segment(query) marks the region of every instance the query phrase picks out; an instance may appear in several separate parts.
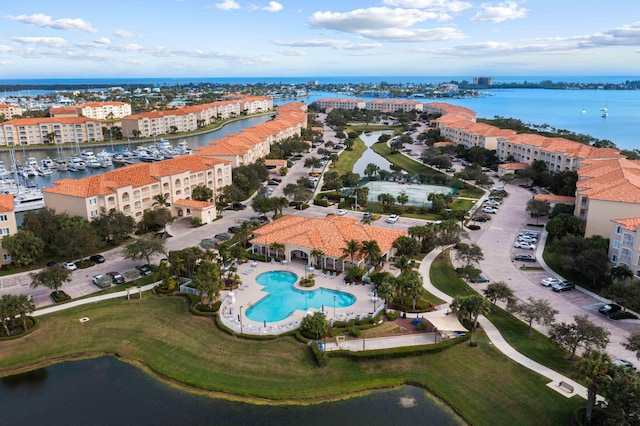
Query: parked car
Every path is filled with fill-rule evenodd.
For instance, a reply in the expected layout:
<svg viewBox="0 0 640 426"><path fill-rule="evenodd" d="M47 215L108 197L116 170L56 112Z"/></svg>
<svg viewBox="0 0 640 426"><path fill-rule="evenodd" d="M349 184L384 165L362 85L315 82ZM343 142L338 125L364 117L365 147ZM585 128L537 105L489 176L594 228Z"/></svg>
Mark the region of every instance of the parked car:
<svg viewBox="0 0 640 426"><path fill-rule="evenodd" d="M631 362L623 359L617 359L613 361L612 360L612 364L618 366L630 369L630 370L635 371L636 369L635 365Z"/></svg>
<svg viewBox="0 0 640 426"><path fill-rule="evenodd" d="M516 254L514 258L514 260L518 261L529 262L535 262L536 260L537 259L533 256L528 254Z"/></svg>
<svg viewBox="0 0 640 426"><path fill-rule="evenodd" d="M111 283L110 280L106 279L104 275L98 274L100 275L96 275L92 276L92 280L93 284L94 284L101 288L105 288L110 287Z"/></svg>
<svg viewBox="0 0 640 426"><path fill-rule="evenodd" d="M562 282L562 281L556 278L552 277L548 277L541 280L541 284L544 286L549 287Z"/></svg>
<svg viewBox="0 0 640 426"><path fill-rule="evenodd" d="M524 235L526 236L519 236L518 239L519 242L532 243L536 243L538 239L530 236L528 236Z"/></svg>
<svg viewBox="0 0 640 426"><path fill-rule="evenodd" d="M258 223L262 225L265 224L269 222L269 219L266 217L268 216L253 216L248 220L253 221L255 221L260 222Z"/></svg>
<svg viewBox="0 0 640 426"><path fill-rule="evenodd" d="M65 262L61 265L66 269L72 271L77 269L77 265L73 262Z"/></svg>
<svg viewBox="0 0 640 426"><path fill-rule="evenodd" d="M482 275L480 275L477 277L469 279L469 282L474 283L486 283L490 281L488 278Z"/></svg>
<svg viewBox="0 0 640 426"><path fill-rule="evenodd" d="M568 281L564 281L560 283L553 285L552 288L553 291L558 292L570 291L575 289L575 283Z"/></svg>
<svg viewBox="0 0 640 426"><path fill-rule="evenodd" d="M447 167L446 172L452 173L455 173L456 171L456 169L451 167L452 168L448 168Z"/></svg>
<svg viewBox="0 0 640 426"><path fill-rule="evenodd" d="M389 216L387 220L387 223L391 223L392 224L397 222L400 216L396 214L393 214Z"/></svg>
<svg viewBox="0 0 640 426"><path fill-rule="evenodd" d="M483 207L481 211L485 213L494 214L495 214L499 211L496 208L488 206L484 207Z"/></svg>
<svg viewBox="0 0 640 426"><path fill-rule="evenodd" d="M484 206L496 207L500 206L500 202L499 202L495 200L487 200L484 204L486 205Z"/></svg>
<svg viewBox="0 0 640 426"><path fill-rule="evenodd" d="M228 233L233 234L237 233L241 228L240 226L236 225L235 225L228 228Z"/></svg>
<svg viewBox="0 0 640 426"><path fill-rule="evenodd" d="M113 284L120 284L125 282L125 279L123 275L118 272L112 271L113 272L108 272L106 275L110 276L112 280Z"/></svg>
<svg viewBox="0 0 640 426"><path fill-rule="evenodd" d="M339 209L337 212L337 215L342 216L346 215L347 211L348 210L343 209Z"/></svg>
<svg viewBox="0 0 640 426"><path fill-rule="evenodd" d="M363 215L363 219L372 219L373 217L373 213L369 212L365 212Z"/></svg>
<svg viewBox="0 0 640 426"><path fill-rule="evenodd" d="M105 258L103 255L99 254L97 255L93 255L88 259L95 263L103 263L105 262Z"/></svg>
<svg viewBox="0 0 640 426"><path fill-rule="evenodd" d="M539 232L533 231L526 231L519 233L518 237L525 237L525 236L534 238L538 238L539 236Z"/></svg>
<svg viewBox="0 0 640 426"><path fill-rule="evenodd" d="M536 248L535 244L530 243L521 241L517 241L514 245L515 249L516 248L531 250L535 250Z"/></svg>
<svg viewBox="0 0 640 426"><path fill-rule="evenodd" d="M216 239L220 241L226 241L230 239L232 237L227 233L219 233L214 236L214 239Z"/></svg>
<svg viewBox="0 0 640 426"><path fill-rule="evenodd" d="M622 310L622 306L615 304L607 304L599 308L599 312L608 316L609 315L618 312Z"/></svg>
<svg viewBox="0 0 640 426"><path fill-rule="evenodd" d="M275 186L279 185L280 182L278 182L274 180L269 180L267 183L267 185Z"/></svg>
<svg viewBox="0 0 640 426"><path fill-rule="evenodd" d="M54 261L51 261L47 262L46 266L49 267L53 267L57 265L58 264Z"/></svg>
<svg viewBox="0 0 640 426"><path fill-rule="evenodd" d="M243 210L247 208L247 206L241 203L233 203L231 206L232 209L235 210Z"/></svg>
<svg viewBox="0 0 640 426"><path fill-rule="evenodd" d="M150 269L149 265L138 265L140 266L136 266L141 276L147 276L151 274L152 272L151 267Z"/></svg>
<svg viewBox="0 0 640 426"><path fill-rule="evenodd" d="M473 217L472 220L478 222L486 222L490 220L491 219L490 216L486 215L477 215Z"/></svg>

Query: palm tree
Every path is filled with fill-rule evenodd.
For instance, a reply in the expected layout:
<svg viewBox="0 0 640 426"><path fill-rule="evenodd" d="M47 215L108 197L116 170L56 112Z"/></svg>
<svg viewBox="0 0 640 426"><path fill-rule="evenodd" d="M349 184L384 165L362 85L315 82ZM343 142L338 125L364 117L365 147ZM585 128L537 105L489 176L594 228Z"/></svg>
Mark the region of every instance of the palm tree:
<svg viewBox="0 0 640 426"><path fill-rule="evenodd" d="M376 240L369 240L361 242L360 252L365 258L366 261L371 265L376 264L379 257L381 253L381 250Z"/></svg>
<svg viewBox="0 0 640 426"><path fill-rule="evenodd" d="M412 298L412 308L414 312L416 310L416 306L417 298L422 294L423 288L423 282L422 277L417 271L413 270L400 277L402 287L406 294Z"/></svg>
<svg viewBox="0 0 640 426"><path fill-rule="evenodd" d="M375 175L377 174L380 169L380 167L373 163L368 163L364 171L364 175L370 178Z"/></svg>
<svg viewBox="0 0 640 426"><path fill-rule="evenodd" d="M277 242L276 243L275 241L270 244L270 249L275 251L275 256L276 258L280 257L278 255L279 250L284 250L285 248L284 244Z"/></svg>
<svg viewBox="0 0 640 426"><path fill-rule="evenodd" d="M587 404L586 411L587 423L590 424L594 406L595 408L597 390L607 378L611 360L608 354L599 352L595 350L591 350L582 357L579 366L579 372L587 381L587 389L588 393L587 398Z"/></svg>
<svg viewBox="0 0 640 426"><path fill-rule="evenodd" d="M239 227L238 232L237 230L236 234L240 243L241 241L243 249L246 245L248 240L251 236L255 228L253 223L250 221L244 221Z"/></svg>
<svg viewBox="0 0 640 426"><path fill-rule="evenodd" d="M386 305L388 306L389 301L393 298L396 292L396 288L394 284L394 278L390 277L388 279L384 279L380 284L376 286L376 292L378 296L384 300Z"/></svg>
<svg viewBox="0 0 640 426"><path fill-rule="evenodd" d="M457 297L452 301L451 306L452 311L463 317L467 318L472 321L470 337L470 345L473 346L473 334L477 325L479 315L483 315L489 312L491 308L491 303L479 294L473 294L473 295Z"/></svg>
<svg viewBox="0 0 640 426"><path fill-rule="evenodd" d="M163 207L165 208L170 206L170 204L168 200L169 198L168 194L158 194L152 197L153 201L153 206L159 207Z"/></svg>
<svg viewBox="0 0 640 426"><path fill-rule="evenodd" d="M35 309L35 304L32 299L30 295L21 294L16 296L15 303L17 310L21 317L23 325L23 331L27 332L27 323L26 318L28 314L32 313Z"/></svg>
<svg viewBox="0 0 640 426"><path fill-rule="evenodd" d="M403 191L399 193L396 198L398 203L401 205L402 209L404 209L404 207L409 201L409 196L405 193L407 192Z"/></svg>
<svg viewBox="0 0 640 426"><path fill-rule="evenodd" d="M211 307L215 299L218 295L222 287L222 281L220 277L219 265L206 261L201 263L197 274L194 279L196 287L200 292L201 298L201 304L206 297L209 307Z"/></svg>
<svg viewBox="0 0 640 426"><path fill-rule="evenodd" d="M311 251L310 255L316 258L316 266L321 265L322 265L322 260L321 260L324 253L321 249L315 248Z"/></svg>
<svg viewBox="0 0 640 426"><path fill-rule="evenodd" d="M401 256L396 257L392 265L394 267L400 270L402 275L412 269L412 264L413 262L411 258L405 255L401 255Z"/></svg>
<svg viewBox="0 0 640 426"><path fill-rule="evenodd" d="M9 326L9 320L14 318L16 313L15 295L9 294L4 294L0 299L0 321L2 324L6 334L6 336L11 336L11 332Z"/></svg>
<svg viewBox="0 0 640 426"><path fill-rule="evenodd" d="M346 246L342 248L343 257L349 257L352 265L354 264L354 259L356 255L360 252L361 248L361 244L356 240L352 239L345 242Z"/></svg>
<svg viewBox="0 0 640 426"><path fill-rule="evenodd" d="M277 197L273 199L274 204L274 208L276 208L279 210L279 214L282 215L283 213L283 208L288 207L289 205L289 200L285 197Z"/></svg>

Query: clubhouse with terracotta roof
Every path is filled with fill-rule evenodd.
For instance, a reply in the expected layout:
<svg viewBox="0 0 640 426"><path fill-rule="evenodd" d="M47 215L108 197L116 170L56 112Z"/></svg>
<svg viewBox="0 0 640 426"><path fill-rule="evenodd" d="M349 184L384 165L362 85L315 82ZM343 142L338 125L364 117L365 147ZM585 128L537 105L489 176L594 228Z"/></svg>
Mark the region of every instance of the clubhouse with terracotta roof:
<svg viewBox="0 0 640 426"><path fill-rule="evenodd" d="M254 238L250 240L252 253L266 256L268 258L276 256L270 246L274 243L284 244L284 260L290 262L300 261L310 266L315 259L313 253L317 251L321 252L321 268L336 271L343 271L351 265L362 266L364 260L362 254L357 254L353 261L344 255L343 249L347 241L354 240L360 243L364 241L375 240L378 244L382 255L385 260L389 260L395 252L392 244L397 238L407 235L406 231L363 225L359 223L358 219L341 216L331 216L321 219L286 215L257 229Z"/></svg>

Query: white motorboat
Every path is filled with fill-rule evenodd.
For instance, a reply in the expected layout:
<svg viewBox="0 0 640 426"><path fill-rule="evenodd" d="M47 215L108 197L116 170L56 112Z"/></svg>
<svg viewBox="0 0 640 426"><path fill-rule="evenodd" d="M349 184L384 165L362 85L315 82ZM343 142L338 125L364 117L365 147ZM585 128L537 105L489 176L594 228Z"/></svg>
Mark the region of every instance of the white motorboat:
<svg viewBox="0 0 640 426"><path fill-rule="evenodd" d="M69 157L67 162L67 166L70 171L74 171L85 170L86 168L86 164L80 157L76 156L72 156L70 157Z"/></svg>
<svg viewBox="0 0 640 426"><path fill-rule="evenodd" d="M91 160L97 160L97 158L94 152L90 150L82 150L80 154L81 159L86 162L87 162Z"/></svg>
<svg viewBox="0 0 640 426"><path fill-rule="evenodd" d="M93 158L95 159L90 159L85 161L86 167L93 168L101 168L102 166L100 162L97 158Z"/></svg>

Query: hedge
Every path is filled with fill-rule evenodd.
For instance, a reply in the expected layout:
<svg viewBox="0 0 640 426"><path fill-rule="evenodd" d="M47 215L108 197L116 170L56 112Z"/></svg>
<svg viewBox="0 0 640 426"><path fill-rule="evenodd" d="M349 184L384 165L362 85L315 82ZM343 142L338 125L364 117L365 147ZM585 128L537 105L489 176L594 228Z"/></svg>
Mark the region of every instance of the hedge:
<svg viewBox="0 0 640 426"><path fill-rule="evenodd" d="M344 357L356 360L379 360L401 358L441 352L470 339L470 333L463 336L445 340L433 345L428 345L405 347L400 347L385 349L356 352L342 350L332 351L328 353L328 357Z"/></svg>
<svg viewBox="0 0 640 426"><path fill-rule="evenodd" d="M52 297L55 303L58 303L70 300L71 298L70 296L63 291L62 290L58 290L51 293L51 297Z"/></svg>
<svg viewBox="0 0 640 426"><path fill-rule="evenodd" d="M329 357L325 351L321 350L317 341L313 341L309 346L316 361L318 367L323 368L328 364Z"/></svg>
<svg viewBox="0 0 640 426"><path fill-rule="evenodd" d="M329 203L328 200L324 200L316 198L313 202L314 205L325 207L329 207Z"/></svg>
<svg viewBox="0 0 640 426"><path fill-rule="evenodd" d="M19 334L7 336L0 337L0 341L6 341L13 340L24 337L32 333L37 328L39 324L39 320L35 317L27 316L27 325L28 329ZM2 328L2 334L4 331Z"/></svg>

